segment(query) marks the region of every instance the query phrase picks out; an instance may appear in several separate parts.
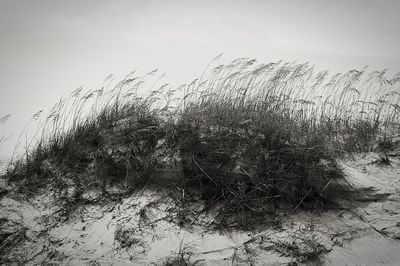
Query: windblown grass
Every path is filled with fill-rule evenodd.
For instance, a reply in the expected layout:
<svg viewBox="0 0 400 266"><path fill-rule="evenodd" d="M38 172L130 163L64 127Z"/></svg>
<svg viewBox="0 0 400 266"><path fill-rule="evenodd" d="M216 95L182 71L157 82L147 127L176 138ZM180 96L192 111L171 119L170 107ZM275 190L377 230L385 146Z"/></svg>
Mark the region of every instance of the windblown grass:
<svg viewBox="0 0 400 266"><path fill-rule="evenodd" d="M181 133L179 137L181 154L186 161L186 176L202 183L207 200L216 201L222 200L226 203L224 210L229 213L246 213L261 214L275 211L275 202L282 202L295 204L304 199L312 199L316 202L324 198L325 189L331 180L342 175L334 159L346 152L369 151L378 146L380 139L388 139L399 131L399 93L393 89L399 79L395 77L390 80L383 78L384 72L372 72L362 79L363 71L354 70L328 78L327 72L314 73L313 68L306 64L278 63L255 65L255 60L239 59L226 66L222 65L213 69L208 79L192 84L184 99L184 106L178 124Z"/></svg>
<svg viewBox="0 0 400 266"><path fill-rule="evenodd" d="M369 72L364 69L329 75L327 71L315 72L313 65L282 62L258 64L252 59L237 59L227 65L220 65L204 72L200 78L174 89L168 83L154 89L160 79L155 76L158 71L152 71L141 77L132 72L116 85L112 85L112 76L107 77L101 89L85 91L80 87L56 104L40 124L32 145L21 159L14 161L7 174L10 181L19 182L20 186L31 192L56 180L61 188L72 182L76 188L74 197L78 198L86 190L100 183L103 189L109 183L116 182L123 183L130 192L147 181L152 171L163 158L178 154L182 161L185 174L179 185L185 188L199 188L203 199L210 205L222 203L222 214L257 214L274 213L280 204L290 204L295 209L309 202L322 202L328 198L327 189L332 179L342 177L335 159L347 152L352 152L389 149L394 137L400 133L400 73L391 78L385 76L386 70Z"/></svg>

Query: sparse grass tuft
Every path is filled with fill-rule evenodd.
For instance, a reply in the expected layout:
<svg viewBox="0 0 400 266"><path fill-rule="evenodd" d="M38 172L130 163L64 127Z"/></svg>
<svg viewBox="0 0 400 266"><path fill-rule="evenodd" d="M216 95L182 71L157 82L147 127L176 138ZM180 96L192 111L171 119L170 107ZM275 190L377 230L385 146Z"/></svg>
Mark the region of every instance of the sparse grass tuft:
<svg viewBox="0 0 400 266"><path fill-rule="evenodd" d="M173 254L165 259L162 263L163 266L194 266L198 264L195 262L191 263L191 258L193 255L193 248L188 244L186 244L182 240L179 245L178 250Z"/></svg>
<svg viewBox="0 0 400 266"><path fill-rule="evenodd" d="M331 247L326 247L318 237L318 236L315 232L312 224L308 224L307 226L301 227L290 235L285 239L281 241L276 240L272 241L273 249L282 255L288 257L295 258L294 265L297 265L297 262L305 263L307 262L309 263L313 261L318 262L323 254L330 251Z"/></svg>

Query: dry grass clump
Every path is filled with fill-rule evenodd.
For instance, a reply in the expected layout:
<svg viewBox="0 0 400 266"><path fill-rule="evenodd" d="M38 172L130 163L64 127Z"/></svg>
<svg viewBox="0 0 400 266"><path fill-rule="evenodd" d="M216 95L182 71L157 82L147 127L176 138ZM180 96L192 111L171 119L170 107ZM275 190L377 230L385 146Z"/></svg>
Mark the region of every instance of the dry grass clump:
<svg viewBox="0 0 400 266"><path fill-rule="evenodd" d="M399 129L399 95L392 91L379 91L380 95L375 95L375 85L370 84L374 78L386 86L379 87L387 89L388 81L383 81L382 73L369 74L366 81L359 81L363 71L354 71L325 80L327 76L326 72L314 74L313 69L306 64L275 63L266 65L254 65L254 60L236 60L229 65L215 67L207 80L194 83L184 99L184 106L178 123L180 147L189 184L197 184L202 187L203 198L213 203L224 202L223 211L228 214L257 214L274 213L279 203L299 204L307 201L320 202L326 200L328 186L331 180L342 176L341 172L335 160L341 153L348 152L372 150L378 141L378 135L390 139L388 133ZM388 94L393 96L390 103Z"/></svg>
<svg viewBox="0 0 400 266"><path fill-rule="evenodd" d="M48 183L49 179L54 178L54 173L48 170L44 161L55 166L62 176L69 176L80 177L73 181L77 187L89 188L94 185L99 185L104 187L106 179L125 180L129 170L134 171L135 176L129 173L130 178L136 179L137 182L143 181L152 164L152 155L158 138L164 134L156 111L151 109L152 98L144 99L133 95L132 88L129 93L131 100L127 101L128 94L123 92L123 87L132 81L128 78L108 92L103 94L104 89L96 91L90 91L81 96L82 89L75 90L68 98L60 100L53 108L48 116L39 126L39 130L34 136L39 136L35 147L27 152L19 160L15 160L10 166L6 175L11 177L13 181L21 181L35 185L31 189L37 188ZM92 99L91 105L87 103Z"/></svg>
<svg viewBox="0 0 400 266"><path fill-rule="evenodd" d="M85 92L80 88L58 102L40 124L32 145L26 146L26 153L18 160L13 160L5 176L33 193L35 188L42 187L54 182L60 187L74 187L73 196L78 199L84 191L99 186L105 191L114 184L122 185L128 192L147 182L152 173L166 158L174 158L178 155L183 164L184 175L179 185L184 188L200 188L202 198L211 205L219 203L224 214L244 214L261 215L275 212L277 207L283 203L296 208L308 202L322 202L329 196L328 189L331 180L341 176L341 172L335 161L337 157L346 152L390 149L393 136L400 133L400 94L396 89L400 83L399 73L390 79L385 76L385 70L367 73L365 69L329 76L326 71L315 73L314 67L304 64L278 62L267 64L257 64L253 59L237 59L227 65L219 65L189 84L174 88L167 84L153 90L161 77L153 81L156 70L139 77L132 73L112 87L111 76L107 77L102 88ZM58 174L49 170L49 164L57 169Z"/></svg>

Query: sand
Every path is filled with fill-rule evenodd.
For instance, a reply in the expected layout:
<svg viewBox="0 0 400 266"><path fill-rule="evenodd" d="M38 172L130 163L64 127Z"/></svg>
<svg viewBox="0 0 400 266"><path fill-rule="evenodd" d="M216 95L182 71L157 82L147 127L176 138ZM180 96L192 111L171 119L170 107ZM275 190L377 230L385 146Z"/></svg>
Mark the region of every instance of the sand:
<svg viewBox="0 0 400 266"><path fill-rule="evenodd" d="M82 206L66 221L59 221L60 206L55 203L51 193L44 193L28 201L13 194L4 196L0 202L0 221L7 221L2 223L0 229L2 233L8 233L5 241L8 251L5 259L16 264L37 265L43 263L59 265L160 265L181 250L191 254L190 261L199 265L287 265L296 262L301 265L400 265L400 158L391 156L391 165L381 165L377 163L379 155L371 153L357 155L353 158L344 159L340 162L346 177L335 185L343 189L338 191L340 208L319 212L299 210L287 216L282 226L261 228L255 231L218 232L207 230L197 224L210 222L206 214L192 226L183 228L168 220L170 203L166 189L146 188L118 203L106 203L96 206ZM319 255L314 258L301 258L312 251L318 251ZM96 197L96 191L86 193L85 197Z"/></svg>

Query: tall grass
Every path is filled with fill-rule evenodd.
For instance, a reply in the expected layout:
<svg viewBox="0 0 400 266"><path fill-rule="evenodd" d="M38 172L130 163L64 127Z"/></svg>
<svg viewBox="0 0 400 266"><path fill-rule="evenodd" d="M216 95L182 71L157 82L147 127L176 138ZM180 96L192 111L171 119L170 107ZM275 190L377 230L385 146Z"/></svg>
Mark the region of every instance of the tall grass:
<svg viewBox="0 0 400 266"><path fill-rule="evenodd" d="M285 63L255 64L255 60L239 59L228 65L221 65L212 69L209 78L202 83L194 85L184 99L184 107L180 115L179 125L183 128L180 147L182 155L187 161L187 176L205 183L206 198L215 201L223 199L227 203L225 211L235 213L242 212L263 213L274 210L274 202L281 201L296 204L300 201L311 198L317 201L326 197L325 189L332 179L342 176L335 160L337 157L346 152L369 151L383 146L378 144L384 139L389 139L399 133L400 111L400 94L397 89L400 83L397 75L390 79L384 77L385 71L376 71L366 74L364 70L352 70L343 74L337 74L330 77L326 71L315 73L313 67L306 64Z"/></svg>
<svg viewBox="0 0 400 266"><path fill-rule="evenodd" d="M50 162L62 170L65 176L72 176L76 186L82 191L92 184L93 175L104 173L107 179L131 179L133 188L147 180L152 170L163 157L178 153L183 161L185 176L181 186L200 188L203 198L210 203L224 202L224 213L243 213L262 214L274 211L280 201L298 206L310 200L316 202L328 197L326 189L332 179L340 177L341 173L335 159L343 153L374 150L383 147L379 142L390 142L392 137L400 133L400 73L388 79L385 70L368 72L366 68L330 75L326 71L316 72L311 64L279 61L267 64L259 64L253 59L237 59L226 65L219 65L202 73L201 77L176 89L167 84L156 87L162 76L157 76L157 69L141 77L132 72L114 86L112 75L108 76L100 89L84 91L82 87L77 89L67 97L59 100L40 124L32 149L28 149L24 157L14 162L8 173L10 180L23 180L32 184L47 184L54 175L43 162ZM91 167L101 171L89 172Z"/></svg>

